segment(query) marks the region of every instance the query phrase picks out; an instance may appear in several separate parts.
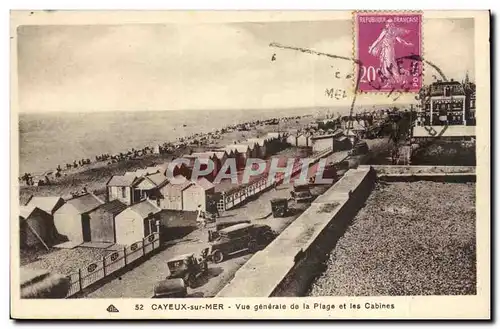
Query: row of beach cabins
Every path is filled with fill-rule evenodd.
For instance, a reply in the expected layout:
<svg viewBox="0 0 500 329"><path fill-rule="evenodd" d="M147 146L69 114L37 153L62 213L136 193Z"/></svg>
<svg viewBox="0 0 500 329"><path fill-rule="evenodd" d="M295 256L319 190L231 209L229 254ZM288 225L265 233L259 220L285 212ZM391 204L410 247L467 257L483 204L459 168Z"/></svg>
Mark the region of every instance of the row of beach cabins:
<svg viewBox="0 0 500 329"><path fill-rule="evenodd" d="M66 163L64 166L58 165L56 169L43 172L44 173L25 173L18 179L20 184L31 186L36 186L51 185L52 182L65 175L67 171L73 170L77 168L88 166L92 163L105 162L109 165L111 164L142 157L149 154L172 154L177 150L190 146L194 146L199 147L213 142L221 138L221 134L236 131L248 131L260 125L274 125L291 120L296 120L301 118L301 116L295 116L293 117L274 118L263 120L256 120L244 123L229 125L220 129L205 133L196 133L189 136L177 138L174 142L167 142L153 146L147 146L141 149L131 149L124 152L113 154L105 153L95 156L95 162L88 158Z"/></svg>
<svg viewBox="0 0 500 329"><path fill-rule="evenodd" d="M111 243L129 245L159 230L160 222L167 226L173 217L189 217L190 219L186 225L195 225L192 214L201 206L205 212L216 195L214 186L209 177L190 180L194 160L198 160L202 163L208 159L216 163L213 176L219 171L226 158L234 157L239 165L243 165L247 158L254 157L264 158L284 147L284 135L277 133L270 133L264 137L257 139L250 139L240 144L232 144L220 149L183 155L183 158L192 160L189 165L183 164L176 166L173 173L176 176L181 175L187 178L183 184L170 184L166 172L169 163L112 176L106 184L106 201L92 193L85 192L66 200L61 197L43 197L33 196L20 210L20 225L21 247L30 247L42 245L48 248L67 240L76 245L88 242L95 243Z"/></svg>
<svg viewBox="0 0 500 329"><path fill-rule="evenodd" d="M180 175L186 178L183 184L172 184L167 177L168 162L158 165L111 177L106 184L106 200L86 191L67 200L60 197L33 197L20 209L21 247L28 247L42 245L48 248L67 240L76 245L87 243L110 243L128 245L169 226L173 218L179 224L179 217L186 221L185 225L196 225L194 218L199 206L204 211L213 211L221 194L216 192L212 181L228 158L235 158L238 166L243 167L247 158L259 158L264 159L288 146L300 146L312 147L314 153L332 147L337 150L350 148L349 140L340 129L333 134L319 133L315 136L305 132L291 133L270 133L260 138L252 138L238 144L231 144L212 150L188 154L181 157L191 160L189 164L182 163L174 168L173 175L177 177ZM210 158L215 164L213 174L191 181L191 173L195 161L202 163Z"/></svg>

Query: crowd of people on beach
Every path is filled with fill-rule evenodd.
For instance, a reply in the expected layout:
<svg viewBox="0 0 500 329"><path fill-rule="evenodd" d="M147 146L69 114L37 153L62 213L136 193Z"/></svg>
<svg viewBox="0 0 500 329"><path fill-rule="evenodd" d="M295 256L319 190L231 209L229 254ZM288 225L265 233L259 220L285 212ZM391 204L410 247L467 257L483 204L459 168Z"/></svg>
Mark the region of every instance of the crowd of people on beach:
<svg viewBox="0 0 500 329"><path fill-rule="evenodd" d="M215 143L224 134L236 131L250 131L259 126L279 125L281 123L289 121L298 120L309 115L296 116L266 119L267 120L256 120L243 123L234 124L206 133L195 133L191 135L183 137L179 137L174 141L164 142L153 147L147 146L141 149L137 149L133 148L127 151L114 154L105 153L95 156L95 161L85 158L65 164L64 168L59 164L55 171L48 171L42 174L25 173L19 178L19 182L25 185L30 186L50 185L52 182L78 168L82 168L88 166L92 163L104 162L108 165L121 162L140 158L148 154L174 154L179 150L183 150L188 147L199 147ZM327 117L326 119L340 123L347 120L373 120L374 114L365 112L361 113L357 113L355 117L350 118L349 116ZM318 126L309 126L298 130L297 133L307 133L311 134L318 130ZM329 131L325 129L325 134Z"/></svg>
<svg viewBox="0 0 500 329"><path fill-rule="evenodd" d="M137 159L148 154L175 154L176 151L188 147L199 147L212 143L221 138L221 134L229 133L235 131L249 131L260 125L277 125L281 122L300 119L304 116L295 116L291 117L274 118L263 120L256 120L248 122L229 125L220 129L205 133L197 133L183 137L179 137L173 142L165 142L154 147L148 146L141 149L131 149L125 152L114 154L105 153L95 156L95 163L104 162L108 165L130 160ZM28 173L24 173L19 179L19 183L29 186L37 186L50 185L52 182L78 168L86 167L93 162L87 158L85 159L75 160L71 163L66 163L64 167L59 166L53 171L48 171L42 174Z"/></svg>

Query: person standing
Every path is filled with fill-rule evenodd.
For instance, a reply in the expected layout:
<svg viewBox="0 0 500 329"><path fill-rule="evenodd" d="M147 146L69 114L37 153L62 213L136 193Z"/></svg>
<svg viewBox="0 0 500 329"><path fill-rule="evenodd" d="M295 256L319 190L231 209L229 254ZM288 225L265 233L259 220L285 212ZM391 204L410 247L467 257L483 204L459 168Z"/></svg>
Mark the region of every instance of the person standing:
<svg viewBox="0 0 500 329"><path fill-rule="evenodd" d="M203 215L203 211L202 210L201 205L198 205L197 210L197 218L196 220L199 225L203 228L205 228L206 224L206 221Z"/></svg>

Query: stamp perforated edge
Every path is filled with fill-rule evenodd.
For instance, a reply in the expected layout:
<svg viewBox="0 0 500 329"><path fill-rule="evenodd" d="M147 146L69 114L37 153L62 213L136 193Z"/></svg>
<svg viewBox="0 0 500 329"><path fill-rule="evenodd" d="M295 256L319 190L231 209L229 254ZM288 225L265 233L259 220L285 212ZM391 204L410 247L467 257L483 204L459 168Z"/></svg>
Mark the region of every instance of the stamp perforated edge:
<svg viewBox="0 0 500 329"><path fill-rule="evenodd" d="M358 94L381 95L387 96L392 91L365 91L359 90L357 84L358 74L358 67L357 62L358 58L357 47L357 32L356 15L362 13L380 14L381 15L388 14L392 15L397 14L420 14L421 18L420 27L420 56L424 59L424 37L423 33L424 11L420 10L354 10L352 13L352 45L353 67L353 92ZM425 71L425 65L424 60L421 60L421 72L422 76L421 83L421 89L424 85ZM418 94L420 91L409 91L399 90L398 93L403 94Z"/></svg>

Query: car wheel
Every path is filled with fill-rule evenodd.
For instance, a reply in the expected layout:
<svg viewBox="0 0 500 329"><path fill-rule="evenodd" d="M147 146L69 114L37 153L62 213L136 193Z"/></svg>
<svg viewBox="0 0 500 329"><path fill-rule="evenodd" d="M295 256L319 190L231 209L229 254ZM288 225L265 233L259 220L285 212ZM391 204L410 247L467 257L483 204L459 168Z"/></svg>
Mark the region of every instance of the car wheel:
<svg viewBox="0 0 500 329"><path fill-rule="evenodd" d="M212 260L213 258L214 263L219 263L223 261L224 257L223 253L219 250L215 250L212 255Z"/></svg>
<svg viewBox="0 0 500 329"><path fill-rule="evenodd" d="M185 282L186 280L186 285L190 288L192 288L196 286L196 277L193 275L189 275L189 277L188 275L186 279Z"/></svg>
<svg viewBox="0 0 500 329"><path fill-rule="evenodd" d="M255 240L251 240L253 241L250 241L248 245L248 249L252 252L254 252L258 250L258 245L256 241Z"/></svg>

